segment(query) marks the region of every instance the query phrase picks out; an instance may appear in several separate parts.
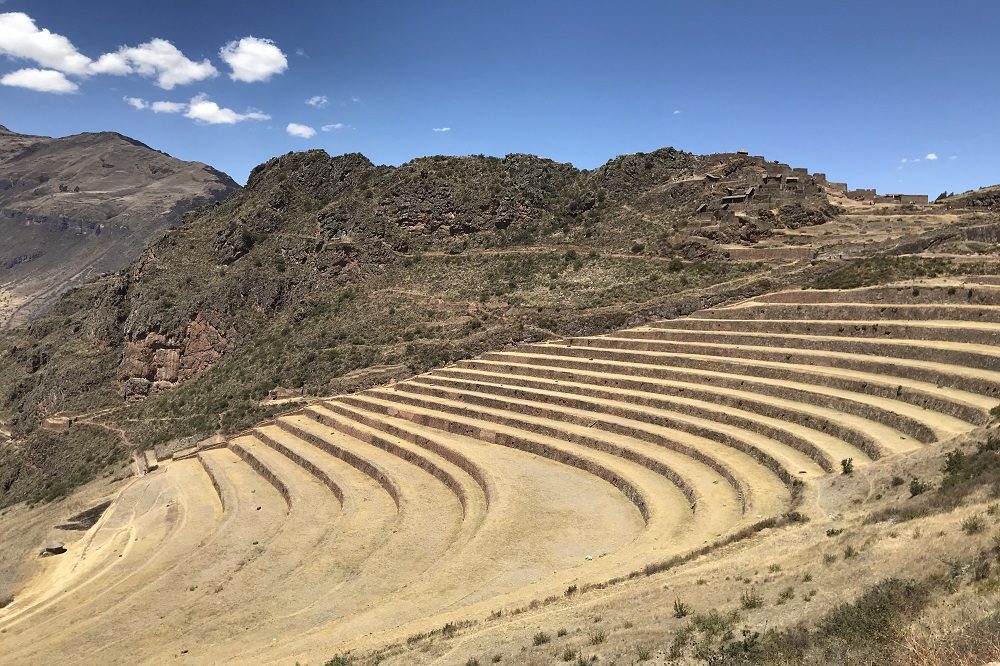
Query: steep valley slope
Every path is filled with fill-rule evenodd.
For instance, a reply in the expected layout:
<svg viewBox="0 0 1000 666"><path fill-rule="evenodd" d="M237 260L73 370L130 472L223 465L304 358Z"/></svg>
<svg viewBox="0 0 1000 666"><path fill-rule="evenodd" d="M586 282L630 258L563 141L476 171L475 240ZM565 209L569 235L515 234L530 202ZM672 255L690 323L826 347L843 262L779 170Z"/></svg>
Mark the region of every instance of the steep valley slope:
<svg viewBox="0 0 1000 666"><path fill-rule="evenodd" d="M90 133L58 138L16 134L0 126L0 321L0 327L23 323L49 306L68 289L101 274L119 270L138 257L142 250L173 226L178 225L184 213L224 198L239 187L230 177L203 164L178 160L129 138L112 132Z"/></svg>

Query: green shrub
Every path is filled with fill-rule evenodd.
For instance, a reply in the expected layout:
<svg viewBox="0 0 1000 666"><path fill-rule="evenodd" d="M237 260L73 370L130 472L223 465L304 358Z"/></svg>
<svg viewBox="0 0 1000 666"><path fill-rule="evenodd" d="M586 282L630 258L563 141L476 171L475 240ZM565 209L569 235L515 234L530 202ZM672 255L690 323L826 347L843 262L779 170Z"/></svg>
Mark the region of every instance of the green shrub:
<svg viewBox="0 0 1000 666"><path fill-rule="evenodd" d="M543 632L537 632L533 637L533 645L538 646L546 644L551 641L551 637L547 633Z"/></svg>
<svg viewBox="0 0 1000 666"><path fill-rule="evenodd" d="M741 607L745 609L755 609L763 606L763 599L753 586L743 591L741 598Z"/></svg>
<svg viewBox="0 0 1000 666"><path fill-rule="evenodd" d="M853 458L846 458L841 461L842 474L849 475L853 474L854 469Z"/></svg>
<svg viewBox="0 0 1000 666"><path fill-rule="evenodd" d="M687 616L690 612L690 607L678 599L673 602L673 612L675 618L682 618Z"/></svg>
<svg viewBox="0 0 1000 666"><path fill-rule="evenodd" d="M334 657L326 662L324 666L351 666L354 662L352 658L346 655L342 654Z"/></svg>
<svg viewBox="0 0 1000 666"><path fill-rule="evenodd" d="M981 515L976 514L967 518L962 522L961 527L964 532L969 535L977 534L983 532L986 526L985 521Z"/></svg>
<svg viewBox="0 0 1000 666"><path fill-rule="evenodd" d="M889 639L902 628L903 621L915 618L929 601L930 593L926 586L915 582L891 578L883 581L868 589L856 601L839 605L820 621L819 630L823 635L847 641L862 639Z"/></svg>

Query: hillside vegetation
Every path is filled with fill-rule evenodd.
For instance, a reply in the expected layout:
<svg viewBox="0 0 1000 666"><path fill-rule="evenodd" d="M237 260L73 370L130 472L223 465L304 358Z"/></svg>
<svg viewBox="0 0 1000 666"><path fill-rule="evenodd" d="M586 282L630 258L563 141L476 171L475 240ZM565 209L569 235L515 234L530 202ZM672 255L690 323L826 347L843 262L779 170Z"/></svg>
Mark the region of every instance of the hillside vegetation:
<svg viewBox="0 0 1000 666"><path fill-rule="evenodd" d="M702 306L700 289L757 273L759 265L728 263L685 229L701 191L687 186L663 190L661 184L708 167L734 174L759 167L759 161L731 155L701 158L672 149L622 156L591 172L532 156L422 158L397 168L376 166L357 153L333 158L318 150L271 159L252 172L245 190L197 214L149 248L131 267L73 290L45 316L0 338L0 416L14 435L10 445L0 448L2 502L55 495L124 456L127 449L245 428L275 409L260 402L278 387L322 395L404 376L511 342L607 330L680 292L697 294L686 311ZM81 422L67 436L73 447L47 445L54 436L38 427L53 414L84 415L110 408L115 410Z"/></svg>

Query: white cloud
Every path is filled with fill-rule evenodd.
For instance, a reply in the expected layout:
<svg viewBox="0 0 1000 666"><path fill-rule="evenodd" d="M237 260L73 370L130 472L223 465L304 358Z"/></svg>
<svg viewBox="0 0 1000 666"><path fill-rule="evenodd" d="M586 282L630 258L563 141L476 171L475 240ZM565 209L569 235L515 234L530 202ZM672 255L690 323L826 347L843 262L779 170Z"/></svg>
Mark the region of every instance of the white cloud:
<svg viewBox="0 0 1000 666"><path fill-rule="evenodd" d="M158 114L174 114L183 112L186 117L204 124L233 124L247 120L269 120L270 116L255 110L249 110L245 113L239 113L230 109L222 107L211 101L206 95L202 94L191 99L189 103L169 101L157 101L149 102L141 98L131 97L123 98L125 102L137 109L147 109Z"/></svg>
<svg viewBox="0 0 1000 666"><path fill-rule="evenodd" d="M255 110L249 110L245 113L239 113L231 109L222 107L209 99L206 95L202 94L192 98L184 117L206 124L233 124L247 120L269 120L270 116Z"/></svg>
<svg viewBox="0 0 1000 666"><path fill-rule="evenodd" d="M348 126L341 122L329 124L321 126L321 130L325 132L329 132L347 128Z"/></svg>
<svg viewBox="0 0 1000 666"><path fill-rule="evenodd" d="M349 100L353 103L361 103L361 99L359 97L353 96Z"/></svg>
<svg viewBox="0 0 1000 666"><path fill-rule="evenodd" d="M305 104L318 108L324 108L329 104L329 100L327 96L317 95L310 98L306 100Z"/></svg>
<svg viewBox="0 0 1000 666"><path fill-rule="evenodd" d="M947 159L951 160L955 160L959 157L956 155L952 155Z"/></svg>
<svg viewBox="0 0 1000 666"><path fill-rule="evenodd" d="M105 54L95 64L93 69L96 73L123 74L133 73L156 79L156 84L163 89L170 90L177 86L199 81L216 76L218 72L208 59L197 62L191 60L167 40L157 38L136 47L123 47L115 53Z"/></svg>
<svg viewBox="0 0 1000 666"><path fill-rule="evenodd" d="M86 74L91 62L90 58L78 52L74 45L66 37L51 32L47 29L38 29L33 20L26 14L19 12L0 13L0 53L16 58L31 60L45 68L65 73L82 75ZM44 71L27 69L21 71Z"/></svg>
<svg viewBox="0 0 1000 666"><path fill-rule="evenodd" d="M452 128L448 127L440 127L436 128L433 128L432 131L437 133L441 133L450 132Z"/></svg>
<svg viewBox="0 0 1000 666"><path fill-rule="evenodd" d="M94 74L125 75L131 73L133 70L127 59L120 53L107 53L103 55L90 65L89 72Z"/></svg>
<svg viewBox="0 0 1000 666"><path fill-rule="evenodd" d="M909 161L908 159L904 157L905 158L901 158L900 162L904 164L908 162Z"/></svg>
<svg viewBox="0 0 1000 666"><path fill-rule="evenodd" d="M68 38L37 27L31 17L21 12L0 13L0 55L33 61L45 69L21 71L28 72L51 71L82 77L98 74L115 75L137 74L156 78L159 87L166 89L216 76L218 72L208 59L198 62L191 60L166 39L155 39L135 47L124 46L114 52L106 53L94 60L80 53ZM26 80L41 85L37 89L55 92L69 92L77 89L77 85L63 77L56 77L51 74L18 74L13 80Z"/></svg>
<svg viewBox="0 0 1000 666"><path fill-rule="evenodd" d="M296 55L300 57L307 58L309 57L306 51L302 48L297 48L295 52Z"/></svg>
<svg viewBox="0 0 1000 666"><path fill-rule="evenodd" d="M78 91L78 85L66 78L63 73L58 71L27 68L9 73L0 78L0 84L7 86L24 88L40 92L47 92L60 94Z"/></svg>
<svg viewBox="0 0 1000 666"><path fill-rule="evenodd" d="M930 152L932 153L928 153L925 157L926 160L933 161L938 159L938 157L936 153Z"/></svg>
<svg viewBox="0 0 1000 666"><path fill-rule="evenodd" d="M149 106L154 113L179 113L188 109L188 104L178 102L164 101L155 101Z"/></svg>
<svg viewBox="0 0 1000 666"><path fill-rule="evenodd" d="M282 73L289 67L286 55L278 48L272 40L252 37L245 37L237 41L230 42L221 49L219 55L231 68L230 78L237 81L248 82L268 81L273 75Z"/></svg>
<svg viewBox="0 0 1000 666"><path fill-rule="evenodd" d="M678 115L682 113L682 111L680 110L675 110L671 113L673 113L673 115Z"/></svg>
<svg viewBox="0 0 1000 666"><path fill-rule="evenodd" d="M296 123L289 123L286 128L286 130L289 135L307 139L313 137L316 133L315 129L309 126Z"/></svg>

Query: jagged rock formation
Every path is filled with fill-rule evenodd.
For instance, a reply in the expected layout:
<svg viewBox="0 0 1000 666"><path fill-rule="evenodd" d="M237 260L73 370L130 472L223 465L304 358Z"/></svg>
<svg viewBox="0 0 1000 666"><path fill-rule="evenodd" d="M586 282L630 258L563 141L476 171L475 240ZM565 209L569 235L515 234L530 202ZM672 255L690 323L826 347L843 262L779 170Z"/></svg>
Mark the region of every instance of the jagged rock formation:
<svg viewBox="0 0 1000 666"><path fill-rule="evenodd" d="M119 270L137 258L142 250L172 226L179 224L184 213L219 200L239 188L228 176L203 164L181 161L122 135L110 132L83 134L61 138L22 135L0 129L0 252L0 326L21 324L51 304L61 293L102 273Z"/></svg>
<svg viewBox="0 0 1000 666"><path fill-rule="evenodd" d="M948 206L956 206L974 209L1000 210L1000 186L992 186L978 189L960 194L942 198L940 202Z"/></svg>

